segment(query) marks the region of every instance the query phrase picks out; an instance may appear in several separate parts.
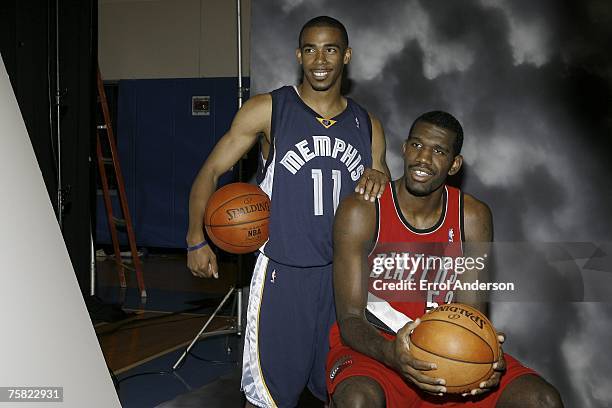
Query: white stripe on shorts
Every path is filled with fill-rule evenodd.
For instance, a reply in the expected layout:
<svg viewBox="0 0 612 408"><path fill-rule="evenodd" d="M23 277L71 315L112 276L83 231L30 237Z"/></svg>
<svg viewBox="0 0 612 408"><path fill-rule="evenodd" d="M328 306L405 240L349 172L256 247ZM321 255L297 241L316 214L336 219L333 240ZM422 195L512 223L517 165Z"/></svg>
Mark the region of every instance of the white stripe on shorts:
<svg viewBox="0 0 612 408"><path fill-rule="evenodd" d="M265 383L261 369L258 339L259 321L263 291L265 284L266 271L269 259L264 254L260 253L255 266L250 287L250 291L246 318L247 322L245 332L242 375L241 388L245 393L247 400L253 405L264 408L273 408L277 406L272 397Z"/></svg>
<svg viewBox="0 0 612 408"><path fill-rule="evenodd" d="M386 301L368 292L368 297L367 310L369 311L381 321L396 333L407 323L412 322L412 319L395 309Z"/></svg>

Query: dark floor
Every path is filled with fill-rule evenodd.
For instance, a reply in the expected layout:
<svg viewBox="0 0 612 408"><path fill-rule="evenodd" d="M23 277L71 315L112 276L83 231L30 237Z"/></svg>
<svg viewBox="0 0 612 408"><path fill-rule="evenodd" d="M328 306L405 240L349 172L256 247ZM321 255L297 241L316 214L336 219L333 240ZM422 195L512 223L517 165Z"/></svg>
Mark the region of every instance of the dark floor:
<svg viewBox="0 0 612 408"><path fill-rule="evenodd" d="M98 296L107 304L117 304L130 314L130 319L134 320L134 313L142 313L143 319L137 325L124 321L96 325L96 331L107 333L99 336L108 365L114 369L118 385L118 393L122 406L126 408L160 406L164 408L185 407L214 407L224 408L244 406L244 398L239 389L241 358L241 339L235 335L224 335L200 340L181 366L175 372L171 369L188 343L199 332L200 324L213 310L237 279L237 267L234 258L228 258L220 267L220 279L208 280L193 277L186 268L186 258L184 254L171 254L157 253L143 258L143 271L147 292L146 302L140 299L133 270L125 270L129 288L123 290L119 289L115 262L110 259L98 259L97 266ZM154 316L170 312L182 318L194 319L190 328L177 328L177 319L158 319ZM117 353L128 353L135 348L147 358L128 356L133 361L129 366L121 368L122 364L117 359ZM320 407L324 405L305 392L298 407ZM235 315L233 296L225 307L219 313L230 317ZM112 324L118 325L120 329L115 336ZM189 311L188 315L179 312ZM155 319L147 320L150 315Z"/></svg>
<svg viewBox="0 0 612 408"><path fill-rule="evenodd" d="M229 338L225 336L205 340L197 344L193 351L194 355L188 357L183 365L172 373L172 367L182 352L182 349L157 358L118 376L119 386L119 396L122 406L126 408L139 407L154 407L164 403L164 407L188 406L193 407L239 407L243 405L242 396L239 390L239 380L232 382L223 390L226 397L226 401L220 401L215 394L211 395L201 391L202 387L207 384L212 384L222 376L239 372L237 358L240 354L235 349L238 342L235 336ZM227 352L228 342L231 347L231 352ZM180 405L174 401L176 399L180 401Z"/></svg>

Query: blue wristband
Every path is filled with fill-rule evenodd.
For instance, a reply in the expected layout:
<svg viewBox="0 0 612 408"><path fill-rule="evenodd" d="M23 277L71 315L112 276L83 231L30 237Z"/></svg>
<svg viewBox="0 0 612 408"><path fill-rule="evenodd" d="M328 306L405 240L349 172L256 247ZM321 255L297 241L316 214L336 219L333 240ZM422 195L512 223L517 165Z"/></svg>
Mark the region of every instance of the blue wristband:
<svg viewBox="0 0 612 408"><path fill-rule="evenodd" d="M209 244L205 240L200 243L192 246L188 246L187 249L188 252L194 251L204 247L205 246Z"/></svg>

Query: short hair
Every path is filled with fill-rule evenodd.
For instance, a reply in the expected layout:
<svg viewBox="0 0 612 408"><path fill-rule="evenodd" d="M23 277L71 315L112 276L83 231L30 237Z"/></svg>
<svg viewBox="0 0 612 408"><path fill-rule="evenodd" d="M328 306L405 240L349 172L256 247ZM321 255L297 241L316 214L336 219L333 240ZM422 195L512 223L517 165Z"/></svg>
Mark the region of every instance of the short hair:
<svg viewBox="0 0 612 408"><path fill-rule="evenodd" d="M300 32L298 39L298 48L301 48L302 44L302 39L304 31L308 28L315 27L329 27L338 29L341 33L344 47L347 48L349 44L348 35L346 29L342 23L336 19L328 16L319 16L312 19L305 23Z"/></svg>
<svg viewBox="0 0 612 408"><path fill-rule="evenodd" d="M415 126L420 121L429 123L439 127L441 127L454 132L456 136L452 147L454 155L459 155L461 151L463 143L463 130L459 121L452 115L443 111L431 111L422 114L414 121L410 129L408 137L410 137Z"/></svg>

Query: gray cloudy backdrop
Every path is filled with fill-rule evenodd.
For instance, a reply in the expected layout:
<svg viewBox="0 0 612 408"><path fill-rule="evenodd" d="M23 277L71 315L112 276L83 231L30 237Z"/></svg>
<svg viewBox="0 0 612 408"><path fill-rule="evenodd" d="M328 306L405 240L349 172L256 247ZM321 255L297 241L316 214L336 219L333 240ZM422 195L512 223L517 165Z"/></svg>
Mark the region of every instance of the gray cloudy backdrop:
<svg viewBox="0 0 612 408"><path fill-rule="evenodd" d="M442 1L362 0L258 0L253 2L251 53L252 94L269 91L285 84L296 84L299 74L294 55L299 29L311 17L324 14L338 18L346 25L354 55L348 73L351 83L349 95L381 119L388 139L387 159L394 178L401 176L400 145L415 117L422 112L435 109L450 111L462 122L466 134L463 152L466 164L460 181L463 189L488 203L494 212L496 241L544 242L612 241L612 208L610 151L612 131L612 3L604 0L575 1L473 0ZM612 361L608 349L612 341L612 305L608 303L563 302L549 303L495 303L492 314L495 324L509 335L505 349L541 373L560 389L567 407L612 407ZM581 271L593 249L587 251L571 264ZM609 261L605 263L601 277L612 272Z"/></svg>

